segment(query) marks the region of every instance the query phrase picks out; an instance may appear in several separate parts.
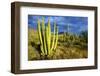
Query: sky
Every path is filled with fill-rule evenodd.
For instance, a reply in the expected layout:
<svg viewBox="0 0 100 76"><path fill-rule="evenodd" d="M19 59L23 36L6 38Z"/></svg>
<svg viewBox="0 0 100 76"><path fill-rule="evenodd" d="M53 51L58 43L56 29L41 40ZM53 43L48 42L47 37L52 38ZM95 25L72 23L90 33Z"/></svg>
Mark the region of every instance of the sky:
<svg viewBox="0 0 100 76"><path fill-rule="evenodd" d="M45 23L46 26L48 22L48 19L50 19L51 29L52 33L53 31L54 22L56 22L59 32L59 33L64 32L69 32L74 34L78 34L82 31L87 31L88 29L88 17L84 17L72 16L44 16L40 15L42 16L38 15L28 15L28 28L34 28L32 29L37 30L37 20L40 19L38 20L42 21L42 17L44 17Z"/></svg>

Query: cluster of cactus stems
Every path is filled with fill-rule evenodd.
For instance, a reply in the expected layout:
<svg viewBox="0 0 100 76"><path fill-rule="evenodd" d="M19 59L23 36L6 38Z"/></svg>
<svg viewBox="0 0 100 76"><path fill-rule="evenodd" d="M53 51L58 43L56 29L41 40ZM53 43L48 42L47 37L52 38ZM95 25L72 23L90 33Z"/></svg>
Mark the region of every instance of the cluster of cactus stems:
<svg viewBox="0 0 100 76"><path fill-rule="evenodd" d="M56 25L56 22L54 22L54 30L52 34L51 31L50 19L48 19L48 21L47 25L45 24L44 17L42 19L42 24L38 18L38 29L37 27L39 37L40 45L41 52L41 56L47 57L47 58L51 56L52 56L54 50L56 50L58 39L58 29Z"/></svg>

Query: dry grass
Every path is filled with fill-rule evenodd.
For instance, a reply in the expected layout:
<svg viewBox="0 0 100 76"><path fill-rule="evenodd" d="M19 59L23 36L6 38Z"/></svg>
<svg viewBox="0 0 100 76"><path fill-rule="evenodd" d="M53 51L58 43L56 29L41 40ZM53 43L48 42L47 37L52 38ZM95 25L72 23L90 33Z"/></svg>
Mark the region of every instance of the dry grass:
<svg viewBox="0 0 100 76"><path fill-rule="evenodd" d="M65 43L67 42L59 42L58 43L57 49L53 52L53 56L49 59L74 59L87 58L88 56L88 52L86 47L84 48L80 48L83 46L81 45L77 45L71 46L73 45L66 46L69 45ZM37 48L39 48L38 43L39 45L38 33L32 29L29 29L28 36L28 60L41 60L40 53L39 54L40 50ZM58 37L59 41L61 41L63 39L61 34L60 36L59 34L59 39ZM81 44L84 44L80 42L78 42Z"/></svg>

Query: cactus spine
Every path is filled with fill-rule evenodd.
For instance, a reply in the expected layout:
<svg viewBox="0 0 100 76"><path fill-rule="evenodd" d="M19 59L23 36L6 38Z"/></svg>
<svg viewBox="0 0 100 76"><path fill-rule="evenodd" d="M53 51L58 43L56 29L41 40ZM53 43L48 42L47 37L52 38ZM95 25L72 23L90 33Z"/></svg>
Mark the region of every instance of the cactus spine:
<svg viewBox="0 0 100 76"><path fill-rule="evenodd" d="M53 37L51 40L51 29L50 20L49 18L47 26L45 26L44 18L42 18L42 26L41 26L39 18L38 21L38 29L37 27L39 39L40 43L41 55L43 56L47 56L48 57L52 56L52 52L55 50L56 50L58 39L58 29L56 25L56 21L54 24L54 31L52 35Z"/></svg>

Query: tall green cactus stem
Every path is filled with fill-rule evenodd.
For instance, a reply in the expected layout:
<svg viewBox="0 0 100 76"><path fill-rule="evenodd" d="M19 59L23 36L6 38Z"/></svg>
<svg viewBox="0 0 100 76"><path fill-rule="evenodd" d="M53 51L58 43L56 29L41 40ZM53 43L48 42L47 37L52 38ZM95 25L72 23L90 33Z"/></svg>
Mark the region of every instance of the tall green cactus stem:
<svg viewBox="0 0 100 76"><path fill-rule="evenodd" d="M42 31L42 36L43 44L45 55L47 55L47 50L46 45L46 41L45 37L46 39L45 31L45 27L44 18L42 18L42 29L41 33Z"/></svg>
<svg viewBox="0 0 100 76"><path fill-rule="evenodd" d="M40 43L40 48L43 56L45 54L44 51L42 38L41 32L40 21L38 18L38 32Z"/></svg>
<svg viewBox="0 0 100 76"><path fill-rule="evenodd" d="M58 40L58 29L56 25L56 37L54 49L55 50L57 46Z"/></svg>
<svg viewBox="0 0 100 76"><path fill-rule="evenodd" d="M49 18L47 26L45 26L44 18L42 18L42 26L40 26L40 22L38 19L38 30L37 28L39 36L40 46L42 54L40 55L47 57L48 57L52 56L52 52L56 49L58 40L58 29L56 25L56 21L54 24L54 31L52 35L53 37L51 40L51 29L50 20Z"/></svg>
<svg viewBox="0 0 100 76"><path fill-rule="evenodd" d="M54 44L55 40L55 33L56 25L56 21L54 24L54 34L52 40L51 51L54 49L55 43Z"/></svg>
<svg viewBox="0 0 100 76"><path fill-rule="evenodd" d="M51 47L50 49L51 43L51 29L50 22L50 18L48 21L48 27L47 25L48 31L48 36L47 41L48 49L48 53L50 56Z"/></svg>

